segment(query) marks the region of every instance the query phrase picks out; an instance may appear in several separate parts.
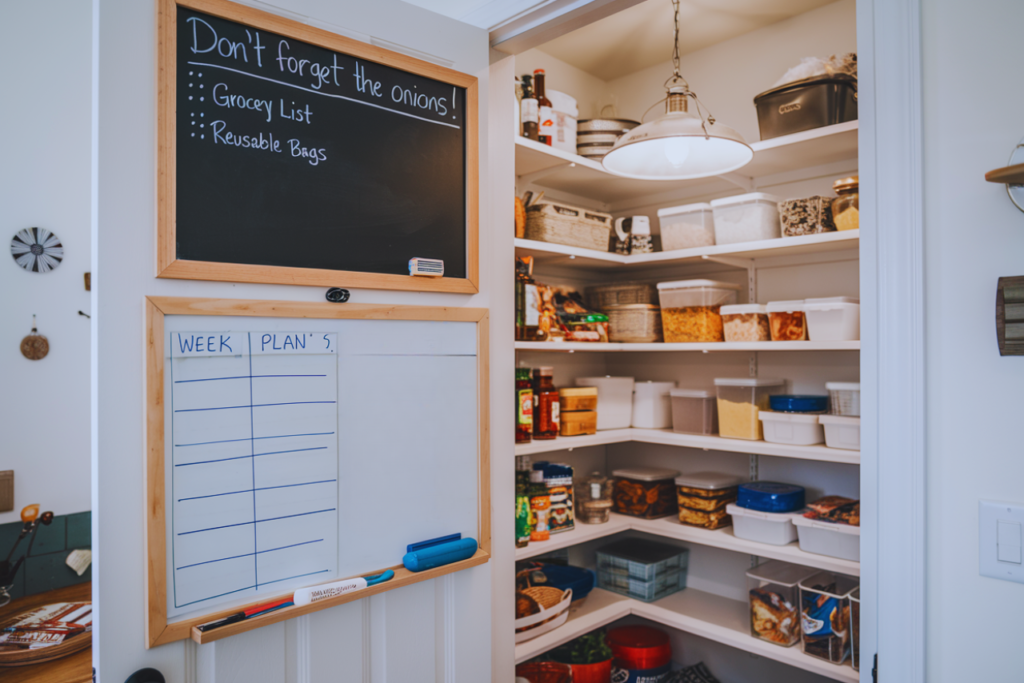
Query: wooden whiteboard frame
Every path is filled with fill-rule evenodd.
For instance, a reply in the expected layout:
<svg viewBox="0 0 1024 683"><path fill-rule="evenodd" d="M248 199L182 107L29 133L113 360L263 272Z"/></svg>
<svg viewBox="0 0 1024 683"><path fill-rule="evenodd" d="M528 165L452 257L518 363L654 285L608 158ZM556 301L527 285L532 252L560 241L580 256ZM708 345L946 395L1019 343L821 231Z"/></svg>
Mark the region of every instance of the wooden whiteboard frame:
<svg viewBox="0 0 1024 683"><path fill-rule="evenodd" d="M158 4L158 92L157 183L158 187L157 222L157 277L162 278L278 284L473 294L479 292L479 155L478 132L478 82L476 77L226 0L156 0ZM466 278L430 278L367 272L184 260L176 257L176 104L177 10L179 6L332 50L466 89L465 144Z"/></svg>
<svg viewBox="0 0 1024 683"><path fill-rule="evenodd" d="M247 300L160 297L146 297L146 428L147 442L145 459L146 481L146 547L148 552L146 576L146 648L188 638L202 644L292 618L486 563L491 553L489 426L489 316L488 309ZM172 623L167 618L166 512L164 388L165 315L184 315L324 319L398 320L468 322L476 323L477 335L478 411L478 551L470 559L417 573L410 572L400 565L383 568L367 574L393 569L396 576L388 582L300 607L290 607L203 633L196 626L242 610L247 606L223 609ZM265 595L251 605L264 604L274 598Z"/></svg>

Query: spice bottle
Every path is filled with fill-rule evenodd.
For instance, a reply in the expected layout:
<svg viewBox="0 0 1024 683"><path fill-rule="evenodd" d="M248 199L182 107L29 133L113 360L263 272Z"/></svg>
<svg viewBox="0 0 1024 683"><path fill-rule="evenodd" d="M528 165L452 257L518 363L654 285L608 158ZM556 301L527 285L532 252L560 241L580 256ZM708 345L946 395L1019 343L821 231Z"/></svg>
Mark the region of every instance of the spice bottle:
<svg viewBox="0 0 1024 683"><path fill-rule="evenodd" d="M522 88L523 94L520 104L520 116L522 124L522 136L534 140L538 140L539 134L539 104L534 92L532 81L533 77L527 74L522 76Z"/></svg>
<svg viewBox="0 0 1024 683"><path fill-rule="evenodd" d="M531 441L533 418L533 392L529 368L516 369L516 386L517 398L515 443L527 443Z"/></svg>
<svg viewBox="0 0 1024 683"><path fill-rule="evenodd" d="M539 135L538 140L542 143L550 146L552 143L555 124L552 102L546 97L545 90L545 73L543 69L536 69L534 72L534 89L538 104L539 116Z"/></svg>
<svg viewBox="0 0 1024 683"><path fill-rule="evenodd" d="M529 458L525 456L516 456L516 506L515 529L516 548L523 548L528 546L531 533L531 513L528 492L530 472L531 470Z"/></svg>
<svg viewBox="0 0 1024 683"><path fill-rule="evenodd" d="M544 481L544 474L542 470L531 470L530 475L530 485L529 489L530 509L533 518L530 541L546 541L550 539L549 518L551 503L549 490Z"/></svg>
<svg viewBox="0 0 1024 683"><path fill-rule="evenodd" d="M534 411L533 438L539 440L547 440L554 439L559 435L560 417L560 407L559 394L553 383L553 367L541 367L533 370Z"/></svg>
<svg viewBox="0 0 1024 683"><path fill-rule="evenodd" d="M832 186L838 197L833 200L832 207L833 220L839 231L859 229L859 175L836 180Z"/></svg>

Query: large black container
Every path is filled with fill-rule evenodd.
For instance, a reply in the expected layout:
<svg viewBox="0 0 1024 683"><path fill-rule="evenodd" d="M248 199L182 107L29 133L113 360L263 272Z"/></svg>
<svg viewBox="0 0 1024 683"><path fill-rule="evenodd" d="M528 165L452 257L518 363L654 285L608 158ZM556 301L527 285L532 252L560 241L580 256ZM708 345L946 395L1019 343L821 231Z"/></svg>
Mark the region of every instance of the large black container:
<svg viewBox="0 0 1024 683"><path fill-rule="evenodd" d="M844 73L827 76L818 76L789 83L759 94L753 99L757 110L761 139L765 140L816 128L837 124L857 119L857 79Z"/></svg>

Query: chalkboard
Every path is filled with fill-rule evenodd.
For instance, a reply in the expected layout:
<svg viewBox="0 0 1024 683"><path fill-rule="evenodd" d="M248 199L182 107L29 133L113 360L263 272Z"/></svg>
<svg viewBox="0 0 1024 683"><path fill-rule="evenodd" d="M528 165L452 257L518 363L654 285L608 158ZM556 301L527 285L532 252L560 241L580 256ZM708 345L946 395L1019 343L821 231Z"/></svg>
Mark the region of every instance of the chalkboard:
<svg viewBox="0 0 1024 683"><path fill-rule="evenodd" d="M223 0L161 0L161 150L160 277L444 291L477 292L477 217L476 78ZM415 257L444 261L444 279L410 278L408 261Z"/></svg>

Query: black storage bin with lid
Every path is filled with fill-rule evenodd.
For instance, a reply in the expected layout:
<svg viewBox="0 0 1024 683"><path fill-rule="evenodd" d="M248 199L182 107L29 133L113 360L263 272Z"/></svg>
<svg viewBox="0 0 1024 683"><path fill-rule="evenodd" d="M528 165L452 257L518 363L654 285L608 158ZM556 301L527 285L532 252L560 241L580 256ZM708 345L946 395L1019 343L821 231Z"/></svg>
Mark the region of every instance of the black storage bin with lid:
<svg viewBox="0 0 1024 683"><path fill-rule="evenodd" d="M785 84L759 94L754 99L758 117L761 140L765 140L804 131L858 119L857 100L857 78L846 74L832 74L812 77Z"/></svg>

